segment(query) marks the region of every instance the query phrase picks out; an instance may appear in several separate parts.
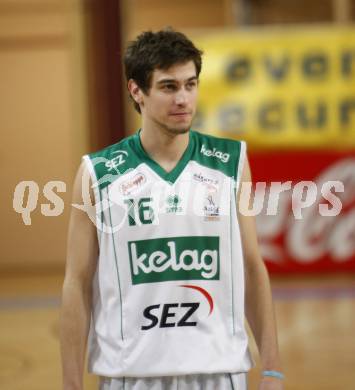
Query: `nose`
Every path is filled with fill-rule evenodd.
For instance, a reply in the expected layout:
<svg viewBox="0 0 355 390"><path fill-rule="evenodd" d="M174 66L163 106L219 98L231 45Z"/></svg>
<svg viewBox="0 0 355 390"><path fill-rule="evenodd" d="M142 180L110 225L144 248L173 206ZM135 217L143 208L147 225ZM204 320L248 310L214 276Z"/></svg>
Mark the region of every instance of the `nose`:
<svg viewBox="0 0 355 390"><path fill-rule="evenodd" d="M187 101L187 96L186 92L183 88L178 91L177 92L175 96L175 103L180 106L186 105Z"/></svg>

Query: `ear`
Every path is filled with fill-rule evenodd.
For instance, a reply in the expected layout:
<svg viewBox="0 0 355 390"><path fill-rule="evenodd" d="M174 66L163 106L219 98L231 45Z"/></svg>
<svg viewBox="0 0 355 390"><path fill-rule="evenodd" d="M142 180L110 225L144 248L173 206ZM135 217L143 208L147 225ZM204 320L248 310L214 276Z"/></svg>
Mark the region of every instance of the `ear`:
<svg viewBox="0 0 355 390"><path fill-rule="evenodd" d="M137 84L133 79L130 79L127 84L127 87L130 93L130 94L136 103L140 105L143 104L143 93Z"/></svg>

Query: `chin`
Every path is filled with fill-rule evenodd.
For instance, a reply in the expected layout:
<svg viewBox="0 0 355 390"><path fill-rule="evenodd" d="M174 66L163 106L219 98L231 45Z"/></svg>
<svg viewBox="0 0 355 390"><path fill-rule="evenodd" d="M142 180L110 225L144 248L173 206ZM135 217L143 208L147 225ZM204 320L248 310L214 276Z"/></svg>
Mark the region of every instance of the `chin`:
<svg viewBox="0 0 355 390"><path fill-rule="evenodd" d="M167 126L167 130L172 134L173 134L177 135L182 134L188 133L191 127L191 121L183 123Z"/></svg>
<svg viewBox="0 0 355 390"><path fill-rule="evenodd" d="M168 131L173 134L175 135L184 134L188 132L189 132L190 128L191 127L186 127L188 128L168 128Z"/></svg>

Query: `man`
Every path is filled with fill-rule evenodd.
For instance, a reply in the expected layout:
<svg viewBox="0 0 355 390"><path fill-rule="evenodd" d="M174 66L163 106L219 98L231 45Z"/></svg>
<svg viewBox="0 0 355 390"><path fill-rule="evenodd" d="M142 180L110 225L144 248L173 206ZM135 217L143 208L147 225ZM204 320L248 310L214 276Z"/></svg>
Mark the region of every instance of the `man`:
<svg viewBox="0 0 355 390"><path fill-rule="evenodd" d="M82 203L85 179L89 174L92 184L90 194L95 200L96 208L94 215L74 208L70 220L67 264L63 292L61 332L64 390L81 390L86 343L89 334L89 370L100 376L100 390L132 389L137 390L203 389L207 390L246 389L246 374L252 365L244 323L245 313L259 348L263 370L259 390L278 390L283 389L270 288L266 270L258 250L254 220L239 211L238 198L242 181L251 181L244 142L220 139L198 133L190 129L197 105L198 81L201 68L201 53L185 35L171 30L145 32L129 45L124 59L129 92L143 121L140 131L116 144L85 157L75 180L73 198L74 203Z"/></svg>

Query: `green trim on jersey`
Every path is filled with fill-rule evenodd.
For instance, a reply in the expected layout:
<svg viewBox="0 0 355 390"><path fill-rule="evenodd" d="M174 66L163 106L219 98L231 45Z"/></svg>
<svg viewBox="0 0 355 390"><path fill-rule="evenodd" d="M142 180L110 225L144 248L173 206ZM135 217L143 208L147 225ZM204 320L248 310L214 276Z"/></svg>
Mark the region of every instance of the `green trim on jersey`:
<svg viewBox="0 0 355 390"><path fill-rule="evenodd" d="M232 203L232 201L235 205L235 210L237 210L236 200L236 196L233 193L233 189L230 190L231 195L230 200L230 228L229 226L230 239L229 243L230 247L230 270L231 290L232 304L231 308L232 326L232 334L235 335L235 323L234 302L234 280L233 276L234 272L233 267L233 250L232 246L233 238L232 229L233 219L231 210L233 210Z"/></svg>
<svg viewBox="0 0 355 390"><path fill-rule="evenodd" d="M203 166L223 172L227 176L237 180L237 170L239 163L241 148L241 142L233 140L215 137L190 130L189 135L189 144L178 163L172 171L167 172L155 161L146 153L141 143L140 130L132 136L126 138L119 142L97 152L88 154L94 168L98 182L99 189L103 189L113 182L121 176L143 163L147 165L160 177L167 182L174 183L178 178L190 161L195 161Z"/></svg>
<svg viewBox="0 0 355 390"><path fill-rule="evenodd" d="M135 135L135 141L139 156L142 162L146 163L148 166L164 180L173 183L175 182L190 160L192 155L194 141L193 143L192 131L190 131L189 136L189 141L188 146L181 158L176 165L170 172L166 172L161 166L148 155L141 144L140 133L140 129Z"/></svg>
<svg viewBox="0 0 355 390"><path fill-rule="evenodd" d="M121 327L120 331L121 335L121 339L124 340L123 331L123 321L122 300L122 295L120 278L120 274L118 264L118 257L116 251L115 236L114 238L113 230L111 233L113 252L114 252L114 256L116 271L117 275L118 287L120 303L120 323ZM111 230L113 227L111 211L111 207L109 207L109 215ZM107 189L106 187L106 191L108 191ZM107 195L108 197L108 192Z"/></svg>
<svg viewBox="0 0 355 390"><path fill-rule="evenodd" d="M194 153L191 159L206 167L223 172L227 176L236 179L237 177L237 169L239 162L241 150L241 143L242 142L223 138L219 138L211 135L202 134L193 130L191 132L195 141Z"/></svg>
<svg viewBox="0 0 355 390"><path fill-rule="evenodd" d="M99 189L104 189L122 175L135 168L143 162L139 159L135 151L135 143L134 139L135 135L133 135L124 139L117 143L109 146L99 151L89 154L89 157L91 161L97 177Z"/></svg>

